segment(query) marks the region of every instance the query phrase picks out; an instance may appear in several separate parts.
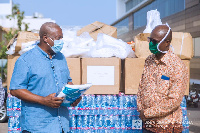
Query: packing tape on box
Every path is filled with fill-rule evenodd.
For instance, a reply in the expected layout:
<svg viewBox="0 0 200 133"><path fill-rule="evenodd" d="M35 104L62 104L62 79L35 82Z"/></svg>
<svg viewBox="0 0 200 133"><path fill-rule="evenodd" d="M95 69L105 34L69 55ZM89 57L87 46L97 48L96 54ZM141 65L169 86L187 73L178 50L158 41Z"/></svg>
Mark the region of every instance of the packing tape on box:
<svg viewBox="0 0 200 133"><path fill-rule="evenodd" d="M182 41L180 53L180 58L182 54L182 50L184 38L184 32L182 36Z"/></svg>

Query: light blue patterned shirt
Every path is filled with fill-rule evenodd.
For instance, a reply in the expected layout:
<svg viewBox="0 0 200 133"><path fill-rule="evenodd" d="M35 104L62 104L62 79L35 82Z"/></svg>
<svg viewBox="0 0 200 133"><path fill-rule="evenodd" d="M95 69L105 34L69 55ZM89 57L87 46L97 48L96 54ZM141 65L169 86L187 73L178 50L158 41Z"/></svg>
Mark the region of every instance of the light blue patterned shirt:
<svg viewBox="0 0 200 133"><path fill-rule="evenodd" d="M50 94L55 93L67 83L72 81L66 60L62 53L58 53L53 56L51 60L48 55L48 54L43 51L37 44L36 47L21 55L17 61L16 61L11 81L10 86L10 90L22 89L26 89L35 94L41 96L47 96ZM40 104L27 102L22 100L22 109L21 124L22 130L26 130L32 133L58 133L62 131L62 127L65 132L69 132L69 116L67 107L54 108L48 107Z"/></svg>

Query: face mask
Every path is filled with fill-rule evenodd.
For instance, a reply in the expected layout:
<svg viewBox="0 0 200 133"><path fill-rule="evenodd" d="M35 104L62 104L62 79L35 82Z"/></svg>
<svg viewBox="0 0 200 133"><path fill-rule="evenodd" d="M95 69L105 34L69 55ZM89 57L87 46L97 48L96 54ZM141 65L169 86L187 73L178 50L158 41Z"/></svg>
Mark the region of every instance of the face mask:
<svg viewBox="0 0 200 133"><path fill-rule="evenodd" d="M158 43L154 44L151 40L149 44L149 51L150 49L151 53L156 54L160 54L161 52L157 49Z"/></svg>
<svg viewBox="0 0 200 133"><path fill-rule="evenodd" d="M47 43L51 48L54 52L55 53L57 53L61 51L63 47L64 42L63 41L62 39L58 40L55 40L53 41L54 40L49 37L53 42L54 42L54 46L51 47L48 43Z"/></svg>

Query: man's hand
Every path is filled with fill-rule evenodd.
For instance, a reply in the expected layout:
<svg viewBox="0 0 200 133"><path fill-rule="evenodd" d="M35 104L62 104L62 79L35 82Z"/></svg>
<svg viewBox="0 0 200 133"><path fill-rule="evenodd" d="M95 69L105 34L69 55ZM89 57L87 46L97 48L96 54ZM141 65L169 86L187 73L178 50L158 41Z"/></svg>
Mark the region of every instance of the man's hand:
<svg viewBox="0 0 200 133"><path fill-rule="evenodd" d="M73 107L77 106L80 101L81 101L82 97L81 96L77 99L75 99L77 100L70 105Z"/></svg>
<svg viewBox="0 0 200 133"><path fill-rule="evenodd" d="M57 93L54 93L49 95L45 97L44 98L43 105L44 105L54 108L59 108L62 103L64 99L65 98L59 97L55 97L55 94Z"/></svg>
<svg viewBox="0 0 200 133"><path fill-rule="evenodd" d="M139 117L144 121L146 120L146 118L144 114L144 110L141 110L140 113Z"/></svg>

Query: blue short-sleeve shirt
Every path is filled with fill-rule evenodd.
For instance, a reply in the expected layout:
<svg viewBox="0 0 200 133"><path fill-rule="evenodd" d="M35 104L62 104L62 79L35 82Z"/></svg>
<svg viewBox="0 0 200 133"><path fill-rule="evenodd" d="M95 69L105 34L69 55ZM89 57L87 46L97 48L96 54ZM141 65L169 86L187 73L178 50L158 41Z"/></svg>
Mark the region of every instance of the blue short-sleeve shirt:
<svg viewBox="0 0 200 133"><path fill-rule="evenodd" d="M34 94L41 96L47 96L50 94L55 93L67 83L72 81L66 60L62 53L58 53L53 56L51 60L48 55L48 54L43 51L37 44L36 47L32 49L20 56L16 62L11 80L10 86L10 90L22 89L26 89ZM66 107L54 108L35 103L25 102L27 101L22 101L21 125L22 130L26 130L32 133L59 133L62 131L62 127L65 132L69 132L69 119L68 110Z"/></svg>

